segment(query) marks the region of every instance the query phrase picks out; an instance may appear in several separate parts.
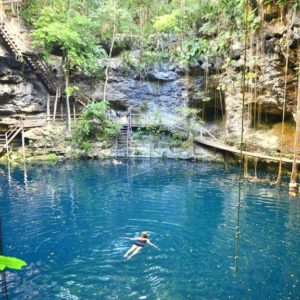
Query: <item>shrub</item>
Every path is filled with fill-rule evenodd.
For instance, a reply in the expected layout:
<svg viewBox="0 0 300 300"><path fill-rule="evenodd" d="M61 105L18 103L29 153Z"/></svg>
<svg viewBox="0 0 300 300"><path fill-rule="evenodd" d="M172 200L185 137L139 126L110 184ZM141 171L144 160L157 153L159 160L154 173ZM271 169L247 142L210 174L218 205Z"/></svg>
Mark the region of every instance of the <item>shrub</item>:
<svg viewBox="0 0 300 300"><path fill-rule="evenodd" d="M96 139L110 139L116 136L120 132L121 126L117 122L113 120L108 117L108 113L109 105L107 101L102 101L100 102L95 102L87 104L82 113L74 131L73 138L74 141L79 144L80 147L86 150L88 150L89 147L87 143L91 140Z"/></svg>

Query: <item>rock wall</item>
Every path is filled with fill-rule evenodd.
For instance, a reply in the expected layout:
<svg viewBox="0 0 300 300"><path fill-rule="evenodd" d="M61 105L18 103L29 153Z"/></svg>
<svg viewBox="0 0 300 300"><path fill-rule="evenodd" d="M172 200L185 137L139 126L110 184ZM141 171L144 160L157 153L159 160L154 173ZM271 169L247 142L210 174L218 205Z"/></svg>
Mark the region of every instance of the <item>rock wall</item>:
<svg viewBox="0 0 300 300"><path fill-rule="evenodd" d="M16 117L21 116L35 114L45 112L46 106L47 93L44 87L32 72L28 68L27 66L20 62L7 50L1 42L0 47L0 129L5 130L8 124L14 124ZM23 35L25 30L23 24L18 22L14 18L10 22L10 26L18 38ZM30 50L30 44L27 39L27 45L24 44L22 49ZM20 39L24 40L24 36L20 38Z"/></svg>
<svg viewBox="0 0 300 300"><path fill-rule="evenodd" d="M191 70L186 66L168 63L158 63L141 71L137 70L134 66L127 66L121 56L112 58L110 65L110 74L108 82L107 98L111 103L113 107L125 110L131 106L137 109L147 109L151 111L159 107L164 112L176 112L177 108L188 104L191 99L203 88L203 71L194 76ZM103 93L104 85L102 80L95 82L81 80L80 87L83 92L90 95L97 100L103 99ZM132 55L138 60L137 54L133 50Z"/></svg>
<svg viewBox="0 0 300 300"><path fill-rule="evenodd" d="M289 10L281 19L275 11L265 13L264 21L257 33L249 35L246 51L246 65L244 61L244 48L243 41L234 41L229 50L229 56L224 58L217 58L212 61L200 60L192 66L164 62L145 66L141 70L139 52L133 49L126 49L130 54L130 63L126 60L121 48L116 52L110 63L110 74L108 84L107 97L114 109L124 111L130 110L139 111L158 112L162 114L178 114L178 108L184 106L197 107L203 111L202 117L206 120L206 126L209 122L216 123L217 128L216 133L220 136L224 133L228 141L235 141L241 134L242 100L245 95L244 126L247 134L251 134L253 128L257 129L257 124L281 122L282 116L283 103L286 95L286 119L292 119L295 108L297 77L297 54L299 50L300 32L300 13L292 14ZM34 114L46 111L46 98L47 93L43 86L25 66L14 59L4 48L0 46L0 124L7 125L18 115L29 114ZM74 81L80 88L81 92L98 100L103 100L104 79L98 80L80 75L74 75ZM287 54L286 47L287 42L289 46L288 57L287 89L285 94L285 63ZM242 73L246 66L246 90L243 94ZM222 123L217 116L221 115Z"/></svg>
<svg viewBox="0 0 300 300"><path fill-rule="evenodd" d="M254 35L248 39L246 51L246 75L245 108L244 123L246 131L252 127L256 127L257 123L266 123L270 124L282 121L282 116L284 101L286 105L286 120L291 119L295 108L297 89L297 55L300 48L299 44L300 40L300 12L292 13L292 11L288 11L281 18L275 9L264 14L265 21L261 25L259 31ZM242 99L243 84L242 81L242 72L244 68L245 53L243 41L234 43L231 47L229 59L224 71L223 76L220 80L225 86L226 119L226 130L229 137L236 137L241 133ZM288 64L286 88L285 93L285 71L286 59L288 59Z"/></svg>
<svg viewBox="0 0 300 300"><path fill-rule="evenodd" d="M239 138L241 133L242 103L244 96L244 124L245 134L250 136L257 129L266 125L271 125L282 121L282 114L284 103L286 103L286 120L293 120L297 91L297 54L299 50L300 32L300 12L294 13L287 11L281 18L276 11L264 12L264 21L256 33L249 31L246 52L246 64L243 40L233 42L229 50L229 56L208 61L203 60L191 67L183 65L170 63L162 63L149 66L141 71L137 67L140 59L137 51L130 51L131 62L129 66L122 58L122 53L118 52L119 56L112 59L107 98L111 101L113 107L117 109L126 110L130 107L152 111L158 109L163 112L176 114L178 107L187 106L196 107L204 111L203 117L207 124L212 121L218 124L217 134L226 136L227 141L234 141ZM103 99L103 80L92 84L89 82L81 86L83 91L89 92L92 85L92 96L96 99ZM288 54L288 67L286 89L285 93L285 66ZM242 77L244 67L246 74L245 94ZM220 123L220 116L226 120ZM219 117L215 119L216 110ZM287 54L287 44L289 49Z"/></svg>

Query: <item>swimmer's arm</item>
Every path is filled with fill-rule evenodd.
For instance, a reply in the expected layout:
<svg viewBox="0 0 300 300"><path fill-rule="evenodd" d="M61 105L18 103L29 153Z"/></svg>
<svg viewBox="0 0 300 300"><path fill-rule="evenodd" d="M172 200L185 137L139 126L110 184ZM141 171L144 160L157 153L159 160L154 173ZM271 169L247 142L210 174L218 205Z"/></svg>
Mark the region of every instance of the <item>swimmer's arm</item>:
<svg viewBox="0 0 300 300"><path fill-rule="evenodd" d="M135 238L131 238L125 237L125 239L136 241L134 240L140 240L140 238L139 237Z"/></svg>
<svg viewBox="0 0 300 300"><path fill-rule="evenodd" d="M148 238L147 242L149 245L157 249L159 249L155 244L151 243L149 239Z"/></svg>

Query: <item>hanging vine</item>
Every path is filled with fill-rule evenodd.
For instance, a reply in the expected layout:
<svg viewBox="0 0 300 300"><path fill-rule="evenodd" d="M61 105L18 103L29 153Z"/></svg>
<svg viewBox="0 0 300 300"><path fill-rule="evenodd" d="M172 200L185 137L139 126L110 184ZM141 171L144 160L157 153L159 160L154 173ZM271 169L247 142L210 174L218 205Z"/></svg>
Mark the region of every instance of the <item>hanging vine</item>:
<svg viewBox="0 0 300 300"><path fill-rule="evenodd" d="M284 85L284 96L282 108L282 119L281 126L280 147L280 159L279 163L277 179L275 183L275 184L279 185L281 183L282 175L282 166L283 150L283 146L285 130L285 118L286 108L287 88L288 67L289 61L289 44L292 32L291 29L294 23L295 16L295 12L294 11L292 21L289 27L286 40L286 47L285 64Z"/></svg>
<svg viewBox="0 0 300 300"><path fill-rule="evenodd" d="M297 102L295 116L296 128L294 140L294 145L293 150L294 148L293 158L292 171L290 181L292 183L296 183L297 175L297 148L299 143L300 125L300 54L298 50L298 71L297 69L298 75L298 79L297 98Z"/></svg>
<svg viewBox="0 0 300 300"><path fill-rule="evenodd" d="M233 269L235 278L237 276L238 266L239 243L240 235L240 218L241 198L242 188L243 170L244 154L243 156L244 133L244 122L245 102L246 80L246 75L247 53L248 31L248 15L249 11L248 0L245 0L244 3L245 8L244 25L244 58L243 65L242 88L242 107L241 114L242 112L241 121L240 149L239 172L239 180L237 210L237 221L235 241L234 269Z"/></svg>

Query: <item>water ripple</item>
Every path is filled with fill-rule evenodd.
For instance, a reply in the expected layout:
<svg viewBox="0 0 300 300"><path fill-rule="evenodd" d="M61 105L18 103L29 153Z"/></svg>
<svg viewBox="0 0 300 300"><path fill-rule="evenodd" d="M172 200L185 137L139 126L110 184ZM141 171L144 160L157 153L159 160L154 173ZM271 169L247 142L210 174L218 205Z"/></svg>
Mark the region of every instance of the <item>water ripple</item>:
<svg viewBox="0 0 300 300"><path fill-rule="evenodd" d="M7 282L10 299L218 299L222 298L241 299L296 299L300 294L299 252L300 248L300 200L291 201L281 189L257 184L244 184L239 207L238 205L238 173L236 169L225 170L219 165L202 164L180 161L144 160L128 161L119 166L112 166L110 161L88 161L59 164L53 167L41 166L28 168L28 182L23 182L24 177L20 169L13 170L10 182L6 179L0 181L1 207L3 218L4 252L8 255L23 257L29 265L20 272L7 272ZM149 231L151 241L159 246L160 250L147 246L129 261L122 256L133 243L124 237L138 236L144 230ZM238 272L235 278L232 270L236 268Z"/></svg>

